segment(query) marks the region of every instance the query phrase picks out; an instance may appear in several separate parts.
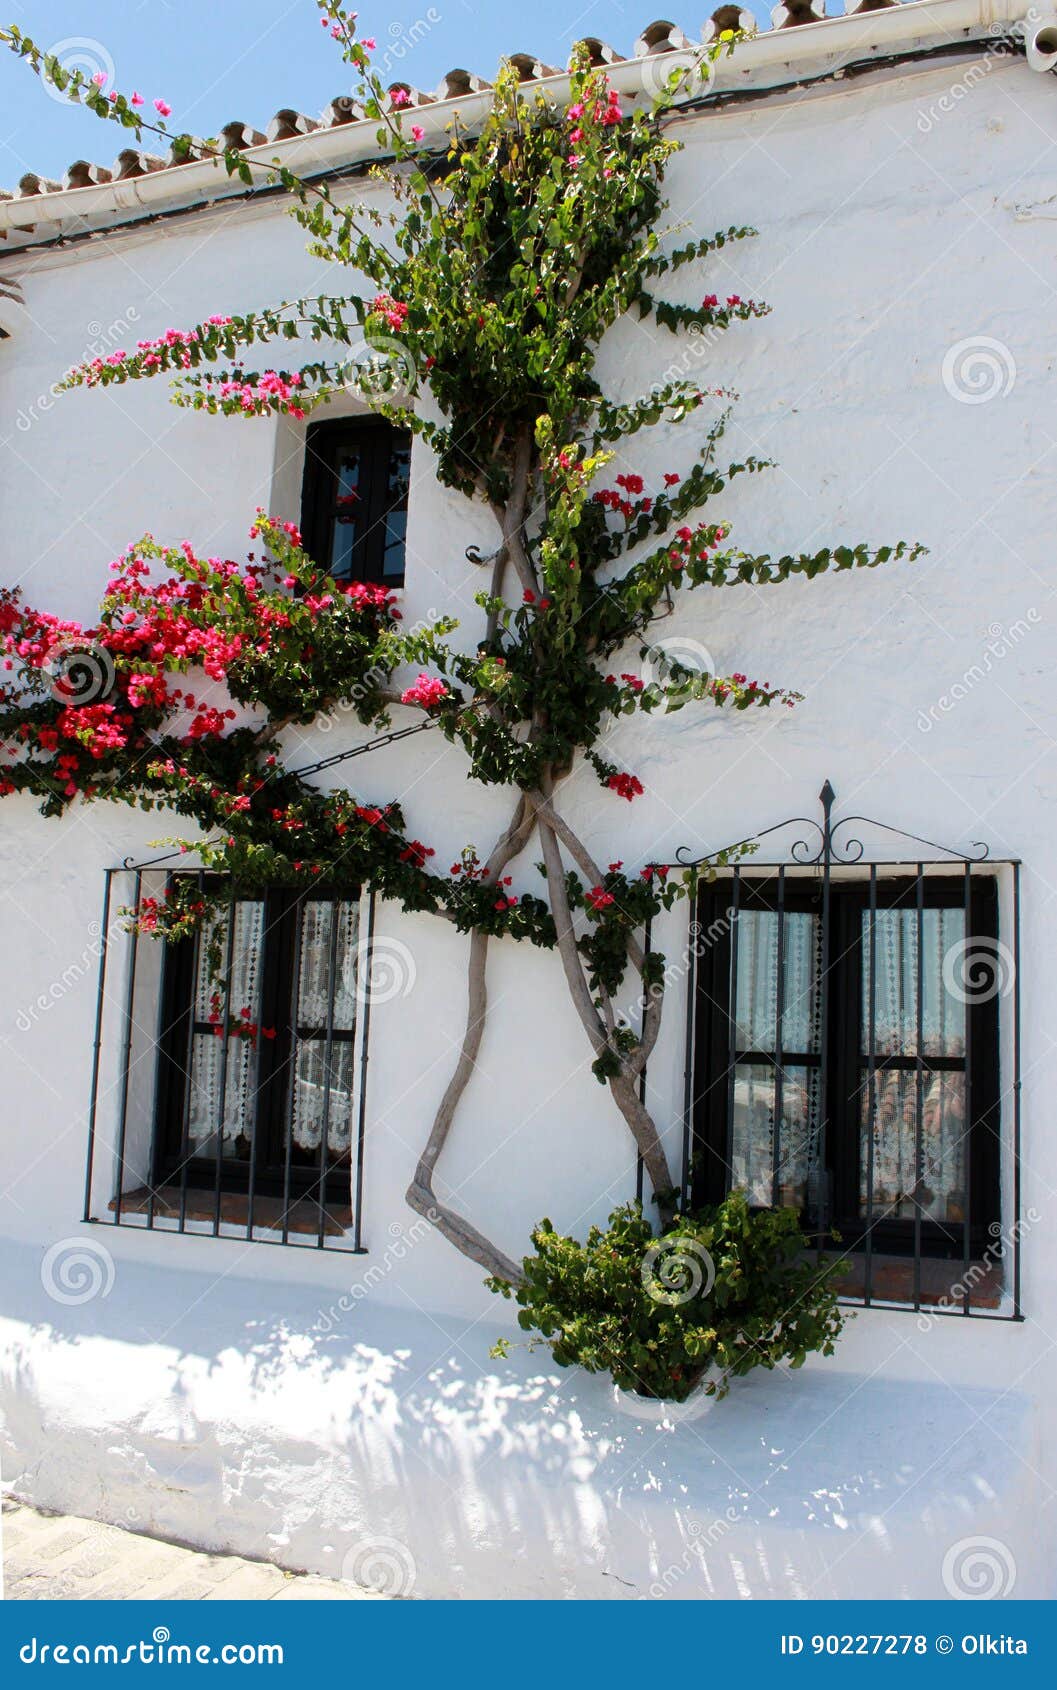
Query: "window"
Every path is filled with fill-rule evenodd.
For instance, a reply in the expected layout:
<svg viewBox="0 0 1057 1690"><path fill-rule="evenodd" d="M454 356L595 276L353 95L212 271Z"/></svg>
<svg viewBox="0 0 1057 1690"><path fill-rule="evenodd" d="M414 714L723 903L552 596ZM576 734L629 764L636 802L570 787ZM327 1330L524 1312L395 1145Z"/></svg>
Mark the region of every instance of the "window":
<svg viewBox="0 0 1057 1690"><path fill-rule="evenodd" d="M407 514L411 448L410 435L378 420L360 420L316 424L308 429L302 499L302 531L308 552L338 580L362 580L398 588L404 581Z"/></svg>
<svg viewBox="0 0 1057 1690"><path fill-rule="evenodd" d="M887 1295L937 1301L957 1276L941 1262L990 1261L1000 1220L999 991L982 989L965 972L972 959L993 961L997 951L997 887L993 874L926 872L922 864L914 874L888 869L855 879L776 869L716 881L700 893L699 931L709 936L699 951L695 1041L693 1201L712 1202L737 1185L759 1206L793 1205L822 1243L833 1226L851 1263L848 1289ZM971 1289L992 1307L1002 1276L993 1266Z"/></svg>
<svg viewBox="0 0 1057 1690"><path fill-rule="evenodd" d="M220 912L202 936L166 947L153 1184L258 1194L263 1198L321 1197L337 1216L348 1210L356 1092L358 900L273 893L259 900L240 899ZM228 1033L223 1035L224 979L230 979ZM259 1030L249 1039L237 1030L243 1016Z"/></svg>

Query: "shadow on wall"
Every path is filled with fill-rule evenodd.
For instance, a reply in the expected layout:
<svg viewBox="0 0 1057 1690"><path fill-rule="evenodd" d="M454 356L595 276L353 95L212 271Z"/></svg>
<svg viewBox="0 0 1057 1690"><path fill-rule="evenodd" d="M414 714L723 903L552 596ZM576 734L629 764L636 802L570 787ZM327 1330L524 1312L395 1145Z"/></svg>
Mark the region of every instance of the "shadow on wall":
<svg viewBox="0 0 1057 1690"><path fill-rule="evenodd" d="M488 1361L497 1328L362 1302L336 1325L321 1317L319 1290L121 1262L111 1294L82 1305L55 1307L28 1271L24 1246L19 1270L5 1273L0 1398L3 1414L2 1475L8 1489L44 1507L96 1516L132 1529L337 1576L403 1596L656 1598L944 1595L943 1566L952 1545L982 1533L1013 1546L1031 1494L1029 1405L1014 1393L883 1378L883 1351L901 1344L879 1326L875 1374L819 1361L798 1374L756 1374L703 1413L624 1398L605 1379L540 1366L541 1351ZM1031 1539L1024 1539L1020 1582L1016 1595L1029 1595Z"/></svg>

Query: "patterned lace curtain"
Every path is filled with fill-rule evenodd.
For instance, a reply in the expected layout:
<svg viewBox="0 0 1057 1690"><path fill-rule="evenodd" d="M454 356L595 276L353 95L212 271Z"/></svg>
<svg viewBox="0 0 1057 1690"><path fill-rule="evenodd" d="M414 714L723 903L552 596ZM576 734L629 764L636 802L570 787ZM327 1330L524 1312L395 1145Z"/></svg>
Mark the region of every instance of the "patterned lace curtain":
<svg viewBox="0 0 1057 1690"><path fill-rule="evenodd" d="M863 915L863 1023L861 1033L863 1118L860 1166L862 1214L866 1215L872 1139L873 1216L913 1218L919 1090L916 1068L891 1068L875 1073L873 1107L869 1087L871 941L869 915ZM925 1072L921 1084L921 1175L918 1196L923 1218L959 1222L964 1218L967 1117L964 1072ZM883 909L876 911L875 1020L872 1045L876 1057L916 1058L918 1051L919 922L917 909ZM921 922L922 1056L965 1059L966 1006L950 993L943 961L965 938L965 920L962 908L924 909Z"/></svg>
<svg viewBox="0 0 1057 1690"><path fill-rule="evenodd" d="M234 1036L220 1037L212 1028L193 1032L190 1085L189 1135L195 1154L215 1153L222 1075L226 1066L222 1155L244 1159L248 1156L252 1129L253 1048L248 1041ZM251 1019L259 1023L261 984L259 967L264 931L264 903L242 900L235 905L230 1004L233 1016L248 1007ZM211 950L226 962L228 935L228 910L219 912L198 946L193 1015L196 1025L208 1022L213 1008L211 1000L218 987L209 974L208 957Z"/></svg>
<svg viewBox="0 0 1057 1690"><path fill-rule="evenodd" d="M359 910L357 902L313 900L304 903L300 935L299 982L296 1018L297 1041L294 1068L293 1132L295 1144L304 1150L319 1151L325 1123L328 1153L336 1159L350 1149L353 1106L357 1017L357 959L359 944ZM328 994L333 984L332 1034L329 1067L327 1055Z"/></svg>
<svg viewBox="0 0 1057 1690"><path fill-rule="evenodd" d="M783 918L783 1006L781 1040L781 1102L775 1061L739 1061L735 1067L732 1131L733 1184L746 1190L752 1204L808 1206L812 1171L817 1167L819 1126L819 1070L817 1062L796 1062L796 1057L818 1056L820 1045L818 976L819 918L808 912L786 911ZM737 1051L777 1056L779 913L772 911L743 910L738 917L736 1043Z"/></svg>

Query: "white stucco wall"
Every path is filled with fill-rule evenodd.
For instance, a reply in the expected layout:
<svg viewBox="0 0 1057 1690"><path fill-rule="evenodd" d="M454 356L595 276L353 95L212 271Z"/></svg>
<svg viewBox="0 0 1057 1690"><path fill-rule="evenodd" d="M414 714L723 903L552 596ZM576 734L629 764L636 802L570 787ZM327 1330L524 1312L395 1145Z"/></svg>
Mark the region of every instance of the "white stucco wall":
<svg viewBox="0 0 1057 1690"><path fill-rule="evenodd" d="M827 541L921 539L927 559L860 576L693 596L674 624L717 662L804 691L799 710L733 718L714 711L622 725L610 748L647 786L635 806L600 798L593 775L573 777L564 804L598 856L637 862L727 843L790 813L809 814L827 775L843 804L956 846L987 839L994 855L1024 858L1024 1208L1042 1216L1023 1240L1025 1323L917 1322L913 1314L860 1313L831 1361L748 1381L706 1417L660 1424L615 1406L608 1384L548 1368L545 1353L490 1364L486 1351L510 1315L441 1239L415 1226L402 1196L449 1072L464 1010L463 939L383 906L378 931L414 957L414 989L374 1009L368 1099L364 1232L367 1258L80 1227L101 871L169 831L162 819L93 806L56 825L21 798L0 805L0 1105L3 1481L36 1500L332 1573L363 1542L392 1537L414 1558L418 1595L944 1595L943 1557L962 1538L994 1537L1016 1560L1016 1596L1052 1595L1054 1457L1042 1434L1057 1375L1050 1329L1057 1264L1050 1228L1057 1163L1049 1116L1057 1071L1049 1025L1057 934L1054 717L1046 685L1057 655L1051 536L1055 508L1049 390L1057 344L1048 303L1054 248L1053 86L1017 61L989 65L954 97L965 67L943 63L817 95L713 113L689 123L670 182L676 215L702 232L752 220L761 239L729 248L682 287L768 298L774 314L730 333L699 366L680 341L631 321L614 331L601 365L613 395L627 398L684 369L742 393L728 445L781 461L771 474L738 480L719 510L750 549L810 550ZM53 379L122 318L117 345L209 313L332 285L274 202L175 219L66 251L34 251L6 262L24 286L30 326L0 347L5 571L38 604L90 618L111 557L139 532L239 556L256 505L297 516L298 431L176 411L160 383L38 403ZM496 943L489 966L494 1015L437 1184L515 1256L542 1213L579 1232L634 1191L633 1149L590 1067L552 955ZM494 835L504 807L464 778L459 754L424 737L350 766L365 801L401 796L412 830L445 856ZM432 483L428 457L416 446L404 610L409 620L457 605L473 630L480 577L463 554L492 531ZM58 1303L41 1289L40 1258L57 1241L82 1236L113 1256L113 1289L85 1304ZM648 1084L659 1119L677 1137L682 1083L682 1003L676 986ZM985 403L959 402L950 349L984 340L1004 390ZM624 467L649 474L690 463L694 424L661 439L638 437ZM346 743L337 730L305 736L305 757ZM518 891L537 886L531 846L514 873ZM678 956L686 911L656 937ZM348 1297L375 1263L368 1297Z"/></svg>

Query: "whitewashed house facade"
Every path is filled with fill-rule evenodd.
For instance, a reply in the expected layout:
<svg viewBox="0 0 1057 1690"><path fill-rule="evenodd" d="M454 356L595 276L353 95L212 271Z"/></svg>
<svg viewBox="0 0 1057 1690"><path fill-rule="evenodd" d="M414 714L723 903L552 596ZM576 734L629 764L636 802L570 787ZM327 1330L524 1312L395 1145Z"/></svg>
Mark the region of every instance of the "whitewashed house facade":
<svg viewBox="0 0 1057 1690"><path fill-rule="evenodd" d="M320 913L283 964L262 950L252 908L237 936L247 992L271 989L346 1043L329 1118L345 1185L320 1231L270 1229L266 1178L251 1241L239 1190L157 1200L159 1112L215 1147L158 1051L167 993L160 947L131 944L116 914L176 821L96 804L46 822L26 796L0 803L0 1478L17 1496L186 1540L429 1596L657 1598L929 1596L1054 1594L1056 1462L1045 1427L1057 1384L1053 988L1057 927L1057 721L1047 687L1057 656L1052 405L1057 183L1057 24L1016 0L914 0L831 19L811 0L741 47L685 122L669 185L675 210L699 233L750 221L761 233L716 259L717 291L767 298L774 312L705 349L709 379L740 390L732 443L780 465L727 495L739 537L759 551L908 537L930 547L921 561L774 588L696 594L678 613L683 648L804 692L795 712L634 719L613 744L647 789L635 807L601 802L594 780L572 780L565 803L591 848L634 864L763 834L758 864L782 865L785 973L808 1012L774 1095L775 908L751 884L722 881L704 927L739 899L738 945L691 942L685 903L653 935L671 963L665 1026L648 1071L648 1096L677 1166L699 1163L725 1134L734 1175L768 1197L774 1129L807 1132L816 1113L822 1037L841 1041L842 1074L868 1066L881 1095L871 1132L846 1119L829 1150L828 1216L893 1199L910 1133L930 1166L926 1205L898 1206L836 1354L793 1374L755 1374L708 1412L626 1402L605 1379L554 1368L545 1349L488 1360L512 1314L404 1198L455 1055L465 1012L465 940L441 923L387 906ZM125 155L110 177L83 163L61 184L30 178L0 204L3 577L39 605L90 621L111 559L141 532L239 558L256 506L296 519L302 514L306 428L284 419L240 425L172 408L164 384L53 394L70 364L176 325L325 287L276 193L243 190L206 161L159 169ZM578 1234L636 1192L635 1153L566 1005L556 955L495 942L488 966L493 1010L476 1074L437 1172L438 1190L517 1258L541 1215ZM370 802L395 797L440 858L491 838L503 819L496 794L466 781L460 752L423 734L326 771ZM472 639L480 579L466 548L493 544L491 519L437 485L421 446L411 452L401 607L410 622L454 607ZM300 171L348 172L371 159L373 124L306 122L286 112L257 148ZM602 379L626 399L700 365L702 347L626 322L603 349ZM813 985L822 879L841 933L860 946L832 993L873 1007L842 1018ZM656 24L611 74L627 97L653 88L687 38ZM297 1152L319 1146L320 1099L306 1032L298 1055ZM431 137L486 98L457 76L415 115ZM307 765L369 739L352 718L322 723L293 748ZM249 1080L233 1066L221 1102L226 1160L247 1124ZM642 446L646 478L693 445L677 435ZM818 859L823 783L836 789L833 824L831 863ZM532 845L513 868L515 888L536 888ZM373 991L355 986L371 921ZM723 1048L741 973L736 1061ZM352 399L332 417L353 439L360 410Z"/></svg>

